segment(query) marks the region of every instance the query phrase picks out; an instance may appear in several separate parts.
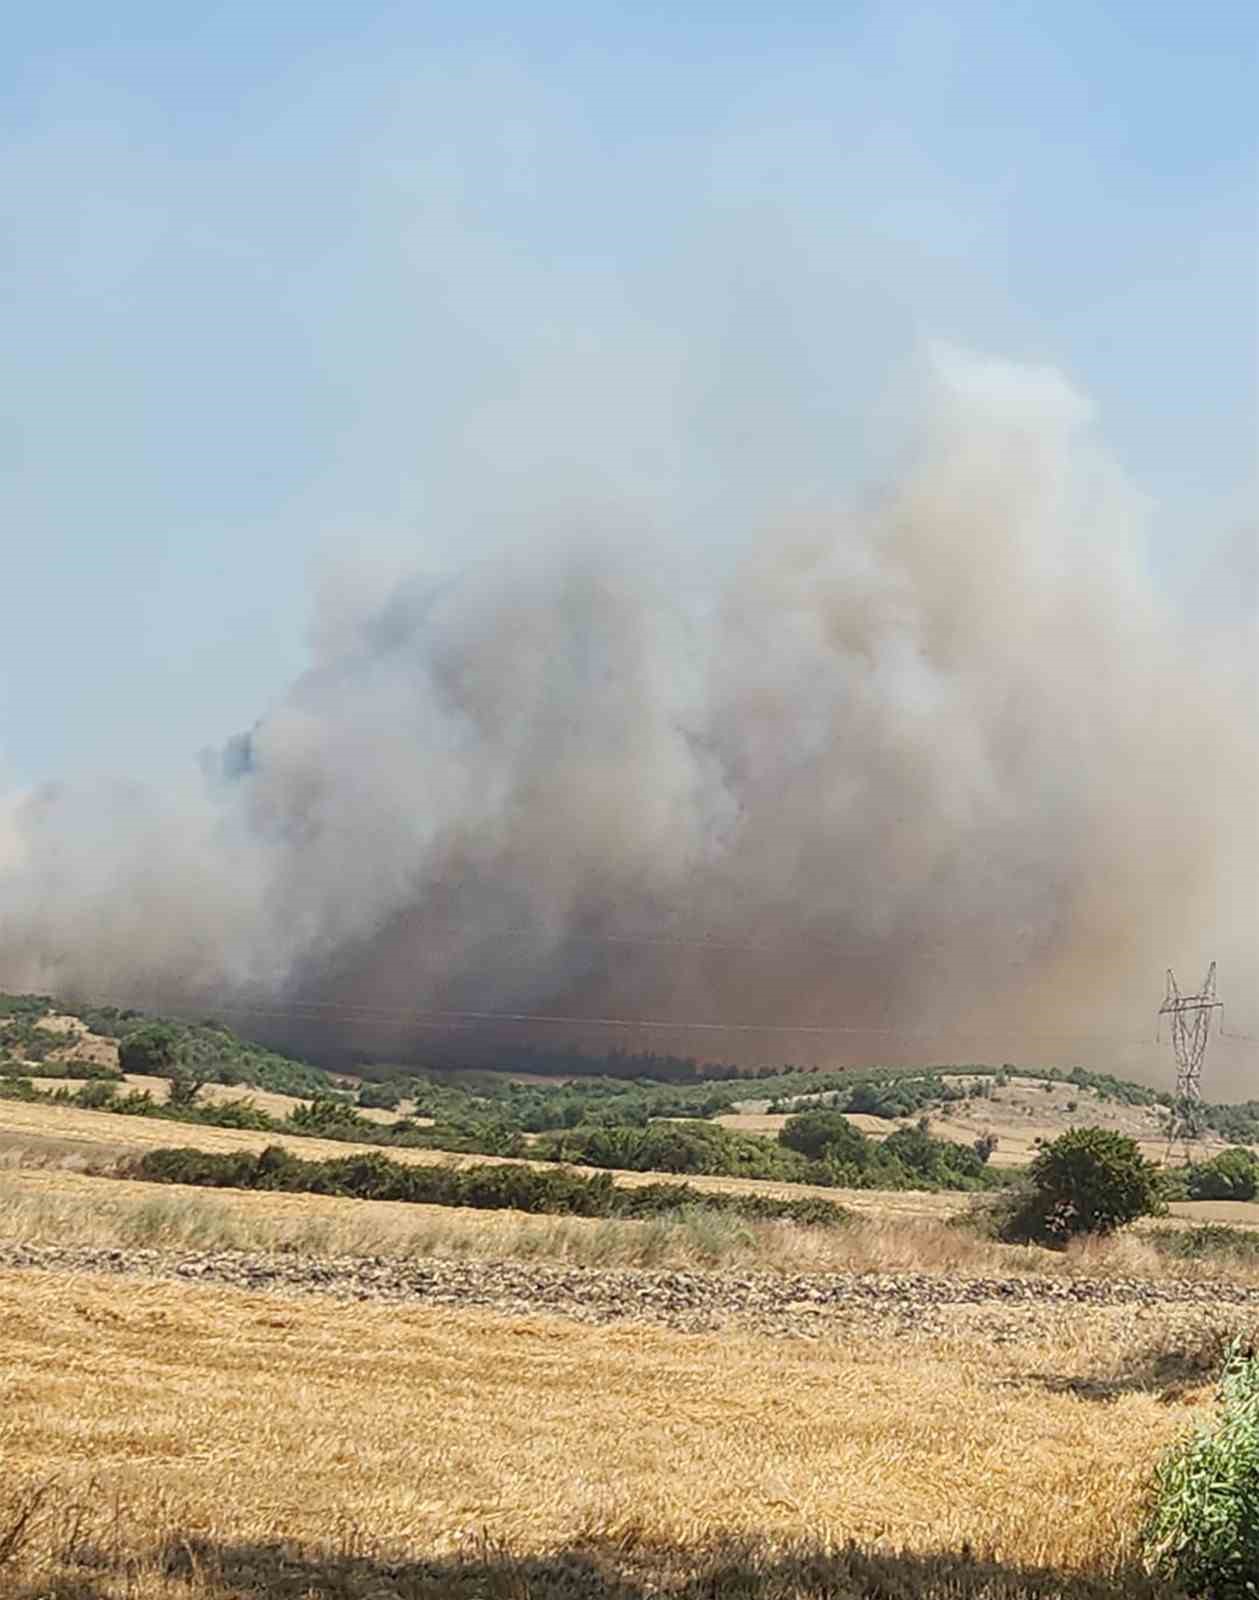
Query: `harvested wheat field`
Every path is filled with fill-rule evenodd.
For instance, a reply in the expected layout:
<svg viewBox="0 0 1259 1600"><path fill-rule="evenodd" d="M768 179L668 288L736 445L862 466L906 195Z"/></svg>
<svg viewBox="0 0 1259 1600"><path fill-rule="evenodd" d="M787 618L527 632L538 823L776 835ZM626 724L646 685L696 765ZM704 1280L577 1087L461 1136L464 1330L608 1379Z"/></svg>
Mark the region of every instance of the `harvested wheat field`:
<svg viewBox="0 0 1259 1600"><path fill-rule="evenodd" d="M4 1361L0 1545L9 1596L147 1600L151 1597L535 1597L736 1593L752 1596L1092 1596L1151 1594L1134 1570L1134 1541L1151 1464L1206 1399L1202 1375L1220 1348L1220 1331L1127 1312L1065 1311L995 1343L965 1307L951 1331L897 1340L771 1340L731 1329L695 1336L629 1323L594 1328L549 1318L262 1295L226 1288L26 1271L0 1274Z"/></svg>

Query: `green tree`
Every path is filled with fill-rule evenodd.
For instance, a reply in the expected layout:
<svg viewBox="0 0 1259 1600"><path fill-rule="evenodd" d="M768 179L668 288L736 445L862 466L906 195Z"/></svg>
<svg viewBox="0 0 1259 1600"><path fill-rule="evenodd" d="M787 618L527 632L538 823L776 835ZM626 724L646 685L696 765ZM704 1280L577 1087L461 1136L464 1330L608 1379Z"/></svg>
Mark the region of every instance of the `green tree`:
<svg viewBox="0 0 1259 1600"><path fill-rule="evenodd" d="M1029 1188L1020 1196L1002 1228L1007 1237L1038 1240L1044 1243L1061 1243L1078 1234L1109 1234L1145 1215L1157 1215L1165 1211L1158 1169L1144 1158L1135 1140L1115 1131L1095 1127L1073 1128L1040 1150L1029 1168Z"/></svg>
<svg viewBox="0 0 1259 1600"><path fill-rule="evenodd" d="M166 1024L156 1023L143 1026L126 1035L119 1043L119 1063L123 1073L168 1076L174 1068L179 1056L180 1036L176 1029Z"/></svg>
<svg viewBox="0 0 1259 1600"><path fill-rule="evenodd" d="M394 1083L363 1083L358 1092L358 1104L360 1108L394 1110L398 1107L403 1097L401 1089Z"/></svg>
<svg viewBox="0 0 1259 1600"><path fill-rule="evenodd" d="M790 1117L778 1134L779 1144L813 1160L824 1160L841 1165L850 1164L859 1167L866 1165L869 1157L869 1144L861 1131L852 1124L843 1112L832 1110L812 1110Z"/></svg>

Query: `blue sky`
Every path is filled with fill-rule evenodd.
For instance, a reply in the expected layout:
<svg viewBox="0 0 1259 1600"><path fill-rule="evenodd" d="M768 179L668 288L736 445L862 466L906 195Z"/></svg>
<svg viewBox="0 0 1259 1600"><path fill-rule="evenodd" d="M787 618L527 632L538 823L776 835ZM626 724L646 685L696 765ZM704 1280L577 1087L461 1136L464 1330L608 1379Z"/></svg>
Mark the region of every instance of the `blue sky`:
<svg viewBox="0 0 1259 1600"><path fill-rule="evenodd" d="M557 505L607 503L700 546L763 509L869 481L895 452L903 381L923 340L938 338L1063 370L1094 402L1100 436L1153 504L1154 562L1165 573L1253 523L1256 432L1256 22L1251 5L1029 4L730 6L223 4L120 4L26 7L7 23L0 148L6 219L0 306L8 384L0 421L0 504L6 601L0 639L0 777L21 783L97 767L154 775L253 722L302 666L313 581L339 562L448 564L534 529Z"/></svg>

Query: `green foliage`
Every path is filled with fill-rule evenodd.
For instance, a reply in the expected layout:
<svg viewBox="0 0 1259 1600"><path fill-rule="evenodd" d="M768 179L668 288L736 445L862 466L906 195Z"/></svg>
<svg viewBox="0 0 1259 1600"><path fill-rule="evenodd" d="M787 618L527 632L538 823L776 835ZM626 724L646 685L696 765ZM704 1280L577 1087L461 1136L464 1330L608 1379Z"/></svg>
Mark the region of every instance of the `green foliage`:
<svg viewBox="0 0 1259 1600"><path fill-rule="evenodd" d="M686 1210L722 1212L749 1220L790 1221L812 1226L836 1226L849 1219L843 1207L821 1199L781 1200L768 1196L709 1193L685 1184L656 1184L619 1188L608 1173L585 1176L570 1172L541 1170L510 1162L478 1165L462 1170L444 1166L403 1165L378 1152L365 1152L331 1161L307 1162L276 1145L260 1153L216 1154L185 1148L157 1149L132 1159L125 1175L151 1181L207 1186L328 1194L374 1200L599 1217L638 1219Z"/></svg>
<svg viewBox="0 0 1259 1600"><path fill-rule="evenodd" d="M180 1110L189 1110L194 1107L203 1084L193 1073L185 1069L176 1068L169 1076L168 1103L172 1108Z"/></svg>
<svg viewBox="0 0 1259 1600"><path fill-rule="evenodd" d="M1188 1199L1196 1200L1253 1200L1259 1190L1259 1163L1251 1151L1237 1146L1226 1150L1207 1162L1193 1165L1185 1174L1185 1188Z"/></svg>
<svg viewBox="0 0 1259 1600"><path fill-rule="evenodd" d="M794 1152L777 1147L772 1141L706 1123L658 1121L643 1127L628 1125L585 1127L543 1137L531 1151L538 1158L623 1170L738 1176L795 1181L827 1181L824 1175L814 1174L809 1163Z"/></svg>
<svg viewBox="0 0 1259 1600"><path fill-rule="evenodd" d="M24 1074L36 1080L49 1078L81 1080L108 1080L119 1082L122 1075L115 1069L100 1062L80 1060L31 1062L29 1057L21 1064Z"/></svg>
<svg viewBox="0 0 1259 1600"><path fill-rule="evenodd" d="M647 1127L579 1128L542 1139L528 1152L537 1158L628 1170L756 1177L778 1181L876 1189L962 1189L995 1187L1008 1181L1002 1173L987 1171L971 1147L932 1138L923 1126L898 1130L880 1144L870 1141L838 1112L814 1111L789 1120L777 1145L763 1138L701 1123L654 1122ZM813 1159L799 1145L818 1153Z"/></svg>
<svg viewBox="0 0 1259 1600"><path fill-rule="evenodd" d="M814 1161L828 1160L863 1167L869 1163L869 1143L843 1112L832 1110L813 1110L790 1117L778 1134L779 1144Z"/></svg>
<svg viewBox="0 0 1259 1600"><path fill-rule="evenodd" d="M191 1120L201 1125L262 1131L270 1131L276 1126L275 1121L257 1107L253 1100L248 1097L215 1103L199 1103Z"/></svg>
<svg viewBox="0 0 1259 1600"><path fill-rule="evenodd" d="M54 1002L51 997L38 995L18 995L0 994L0 1019L36 1020L54 1010Z"/></svg>
<svg viewBox="0 0 1259 1600"><path fill-rule="evenodd" d="M119 1063L123 1073L131 1075L149 1075L165 1077L171 1074L179 1058L180 1035L173 1026L163 1023L150 1023L137 1028L119 1042Z"/></svg>
<svg viewBox="0 0 1259 1600"><path fill-rule="evenodd" d="M358 1106L363 1109L373 1109L396 1110L405 1095L405 1089L394 1083L363 1083L359 1090L357 1098Z"/></svg>
<svg viewBox="0 0 1259 1600"><path fill-rule="evenodd" d="M1072 1129L1041 1149L1029 1168L1028 1183L998 1224L1003 1237L1057 1245L1078 1234L1105 1234L1116 1230L1143 1216L1164 1212L1159 1170L1144 1158L1135 1140L1112 1130L1090 1127Z"/></svg>
<svg viewBox="0 0 1259 1600"><path fill-rule="evenodd" d="M77 1092L62 1091L80 1107L86 1109L102 1109L112 1106L118 1095L118 1084L116 1080L95 1080L84 1083Z"/></svg>
<svg viewBox="0 0 1259 1600"><path fill-rule="evenodd" d="M1199 1429L1175 1447L1158 1466L1145 1535L1146 1552L1156 1571L1190 1596L1213 1600L1255 1600L1259 1595L1259 1361L1236 1343L1230 1350L1221 1384L1219 1416L1212 1425Z"/></svg>
<svg viewBox="0 0 1259 1600"><path fill-rule="evenodd" d="M358 1115L352 1106L329 1094L317 1094L308 1102L293 1108L288 1115L287 1123L295 1131L313 1137L344 1137L348 1133L357 1134L369 1128L370 1124Z"/></svg>
<svg viewBox="0 0 1259 1600"><path fill-rule="evenodd" d="M1160 1253L1174 1260L1200 1262L1218 1262L1222 1268L1240 1265L1253 1267L1259 1263L1259 1232L1219 1223L1206 1223L1191 1228L1165 1227L1152 1230L1145 1236Z"/></svg>
<svg viewBox="0 0 1259 1600"><path fill-rule="evenodd" d="M1200 1111L1204 1125L1212 1131L1239 1144L1259 1142L1259 1101L1249 1100L1238 1104L1224 1105L1202 1104Z"/></svg>
<svg viewBox="0 0 1259 1600"><path fill-rule="evenodd" d="M6 1074L0 1075L0 1099L31 1102L49 1098L39 1092L29 1077Z"/></svg>

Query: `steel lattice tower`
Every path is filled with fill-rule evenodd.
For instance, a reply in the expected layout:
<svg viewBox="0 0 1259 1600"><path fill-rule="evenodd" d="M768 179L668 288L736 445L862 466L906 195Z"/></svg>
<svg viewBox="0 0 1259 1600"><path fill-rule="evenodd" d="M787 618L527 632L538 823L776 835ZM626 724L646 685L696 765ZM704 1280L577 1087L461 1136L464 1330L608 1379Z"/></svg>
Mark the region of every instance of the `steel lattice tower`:
<svg viewBox="0 0 1259 1600"><path fill-rule="evenodd" d="M1172 1043L1177 1062L1177 1088L1169 1126L1166 1159L1170 1158L1177 1143L1183 1145L1186 1162L1193 1160L1193 1145L1203 1132L1201 1078L1212 1012L1223 1004L1216 996L1216 964L1214 960L1210 965L1200 993L1182 996L1171 968L1167 970L1165 999L1158 1015L1170 1015Z"/></svg>

